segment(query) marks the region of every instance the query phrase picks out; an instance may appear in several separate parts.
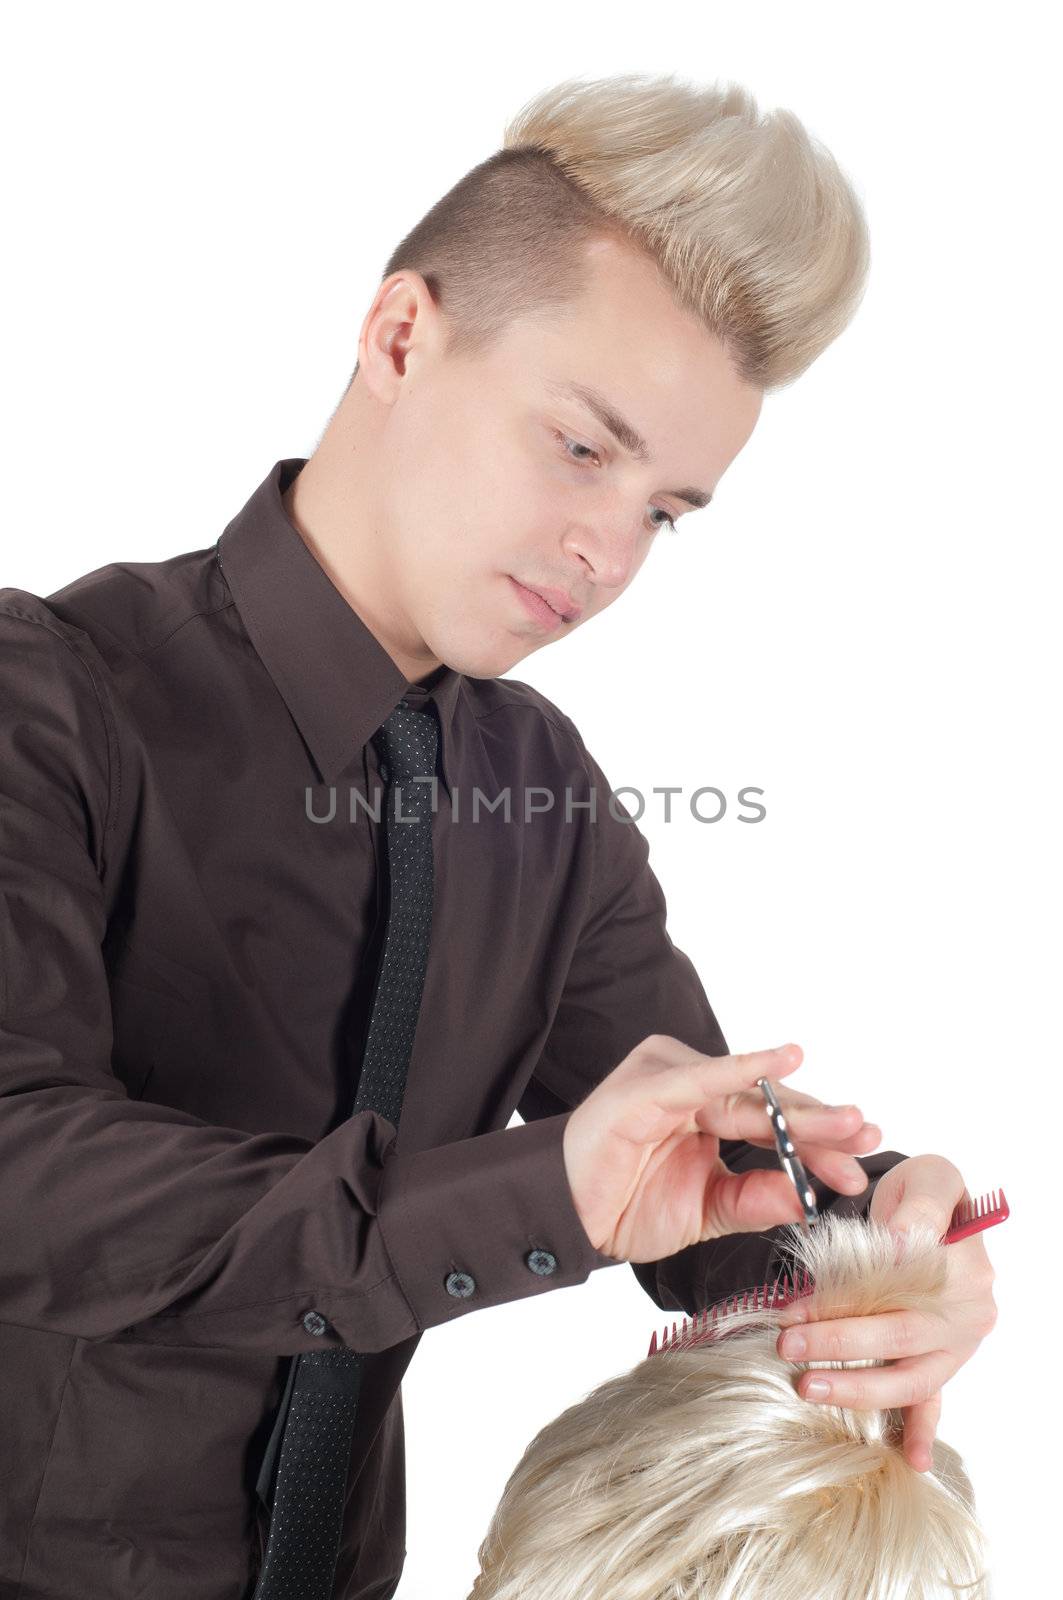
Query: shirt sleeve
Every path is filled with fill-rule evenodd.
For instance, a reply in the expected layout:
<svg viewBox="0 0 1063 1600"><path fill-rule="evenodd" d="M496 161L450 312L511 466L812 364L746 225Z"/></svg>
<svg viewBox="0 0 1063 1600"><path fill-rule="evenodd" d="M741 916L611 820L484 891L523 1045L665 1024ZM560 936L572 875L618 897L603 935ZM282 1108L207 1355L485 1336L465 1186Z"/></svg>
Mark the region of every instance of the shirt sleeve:
<svg viewBox="0 0 1063 1600"><path fill-rule="evenodd" d="M374 1111L361 1111L315 1143L280 1132L254 1133L206 1123L185 1111L130 1098L111 1066L113 1030L105 959L107 856L114 843L113 804L121 782L121 747L106 667L86 634L59 621L37 597L9 588L0 599L0 1321L95 1341L117 1339L255 1349L284 1354L342 1344L369 1354L475 1309L581 1282L594 1267L610 1263L588 1241L571 1198L563 1161L564 1108L533 1125L494 1131L429 1151L398 1152L393 1125Z"/></svg>
<svg viewBox="0 0 1063 1600"><path fill-rule="evenodd" d="M518 1105L519 1114L529 1122L571 1110L645 1038L664 1033L712 1057L731 1053L693 963L672 941L666 927L666 897L649 863L649 842L611 787L569 718L564 724L577 740L595 802L589 826L594 839L595 863L590 900L556 1016L537 1067ZM735 1292L771 1280L780 1264L785 1228L699 1242L659 1261L629 1264L639 1283L660 1308L695 1313ZM819 1209L841 1215L867 1215L879 1176L906 1157L895 1151L880 1151L857 1159L869 1178L869 1186L857 1196L840 1194L810 1173ZM720 1141L720 1157L731 1171L779 1168L775 1149L727 1139Z"/></svg>

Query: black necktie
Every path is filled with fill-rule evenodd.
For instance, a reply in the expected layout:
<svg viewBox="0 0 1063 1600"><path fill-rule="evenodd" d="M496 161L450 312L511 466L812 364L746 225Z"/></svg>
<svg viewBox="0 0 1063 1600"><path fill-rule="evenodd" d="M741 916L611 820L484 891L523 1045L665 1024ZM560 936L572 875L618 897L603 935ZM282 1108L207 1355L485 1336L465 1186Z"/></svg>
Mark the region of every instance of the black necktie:
<svg viewBox="0 0 1063 1600"><path fill-rule="evenodd" d="M386 927L357 1091L351 1115L367 1107L398 1127L429 949L433 905L432 782L434 776L438 729L433 706L415 711L401 701L372 739L381 755L381 776L385 781L388 899ZM300 1353L292 1358L288 1381L258 1480L258 1493L268 1510L273 1463L279 1457L268 1542L253 1600L330 1600L338 1553L362 1356L347 1347L336 1350Z"/></svg>

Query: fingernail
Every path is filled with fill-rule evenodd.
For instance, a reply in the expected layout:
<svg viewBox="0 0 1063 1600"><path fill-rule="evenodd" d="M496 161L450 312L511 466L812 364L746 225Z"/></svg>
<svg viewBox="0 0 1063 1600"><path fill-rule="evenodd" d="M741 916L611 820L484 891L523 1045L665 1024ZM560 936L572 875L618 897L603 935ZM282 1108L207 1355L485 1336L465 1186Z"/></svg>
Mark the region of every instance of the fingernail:
<svg viewBox="0 0 1063 1600"><path fill-rule="evenodd" d="M828 1381L816 1378L810 1381L804 1392L807 1399L822 1399L830 1394L830 1385Z"/></svg>
<svg viewBox="0 0 1063 1600"><path fill-rule="evenodd" d="M781 1353L784 1358L802 1358L807 1350L807 1341L803 1334L795 1332L785 1334L781 1347Z"/></svg>

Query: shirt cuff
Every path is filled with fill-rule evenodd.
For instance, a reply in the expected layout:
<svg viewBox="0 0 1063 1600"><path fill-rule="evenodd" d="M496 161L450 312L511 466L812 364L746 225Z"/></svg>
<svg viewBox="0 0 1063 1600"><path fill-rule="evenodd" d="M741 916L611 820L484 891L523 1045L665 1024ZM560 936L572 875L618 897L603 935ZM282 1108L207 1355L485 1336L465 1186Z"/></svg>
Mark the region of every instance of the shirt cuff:
<svg viewBox="0 0 1063 1600"><path fill-rule="evenodd" d="M564 1161L562 1138L571 1111L410 1154L395 1153L385 1162L378 1200L378 1222L391 1265L420 1331L474 1310L581 1283L597 1268L620 1263L592 1246L576 1210Z"/></svg>

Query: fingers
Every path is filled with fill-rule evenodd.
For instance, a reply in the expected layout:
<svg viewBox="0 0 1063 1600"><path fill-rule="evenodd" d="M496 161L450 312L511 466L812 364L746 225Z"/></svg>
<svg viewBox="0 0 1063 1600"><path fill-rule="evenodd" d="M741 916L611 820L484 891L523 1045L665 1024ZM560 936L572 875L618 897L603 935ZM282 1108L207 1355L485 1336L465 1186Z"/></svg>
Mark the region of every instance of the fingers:
<svg viewBox="0 0 1063 1600"><path fill-rule="evenodd" d="M760 1106L764 1106L763 1094L755 1086L759 1078L766 1077L774 1081L795 1071L804 1059L801 1047L791 1043L773 1049L719 1057L707 1056L665 1035L644 1042L650 1057L649 1066L662 1068L667 1085L668 1105L694 1108L709 1098L738 1093L745 1089L753 1091ZM633 1052L633 1058L638 1058L644 1046Z"/></svg>
<svg viewBox="0 0 1063 1600"><path fill-rule="evenodd" d="M848 1153L865 1155L876 1149L882 1141L882 1131L878 1125L865 1122L860 1130L850 1137L842 1139L834 1143L834 1148Z"/></svg>
<svg viewBox="0 0 1063 1600"><path fill-rule="evenodd" d="M925 1405L955 1373L958 1365L949 1352L935 1351L922 1356L903 1359L887 1366L852 1369L816 1369L800 1372L796 1385L799 1395L815 1403L836 1405L858 1410L883 1410Z"/></svg>
<svg viewBox="0 0 1063 1600"><path fill-rule="evenodd" d="M822 1143L809 1143L798 1139L795 1134L794 1143L802 1163L806 1170L840 1193L855 1195L862 1193L869 1185L867 1175L854 1156L842 1149L834 1148ZM867 1135L861 1134L857 1140L848 1140L848 1144L856 1143L863 1146L862 1154L881 1142L881 1134L866 1123Z"/></svg>
<svg viewBox="0 0 1063 1600"><path fill-rule="evenodd" d="M881 1130L877 1125L865 1121L859 1108L855 1106L837 1107L815 1105L806 1107L784 1108L787 1129L796 1144L802 1140L810 1149L815 1143L828 1144L834 1149L863 1154L875 1148L881 1140ZM774 1141L774 1132L763 1105L752 1102L749 1108L754 1133L741 1135L753 1143L770 1146Z"/></svg>
<svg viewBox="0 0 1063 1600"><path fill-rule="evenodd" d="M834 1148L852 1153L867 1154L881 1142L881 1130L877 1125L865 1122L859 1107L855 1105L828 1106L815 1097L787 1085L776 1090L776 1097L792 1134L795 1129L805 1138L812 1139L819 1137ZM769 1127L769 1135L749 1141L759 1143L772 1143L774 1138ZM761 1095L759 1100L754 1096L753 1101L758 1111L768 1112ZM816 1111L823 1113L821 1120L809 1114ZM847 1130L843 1135L838 1134L839 1126Z"/></svg>
<svg viewBox="0 0 1063 1600"><path fill-rule="evenodd" d="M615 1087L643 1101L649 1089L653 1106L670 1117L684 1112L688 1130L711 1133L719 1138L743 1140L769 1149L774 1143L774 1133L758 1080L765 1077L773 1083L795 1071L804 1058L801 1047L792 1043L768 1050L711 1058L668 1036L651 1036L628 1057ZM874 1149L881 1141L881 1129L865 1122L859 1107L829 1107L810 1095L786 1086L775 1090L789 1132L803 1164L832 1187L847 1193L862 1192L868 1180L854 1157Z"/></svg>
<svg viewBox="0 0 1063 1600"><path fill-rule="evenodd" d="M940 1389L925 1402L911 1406L904 1411L904 1453L910 1465L918 1471L928 1471L933 1465L933 1446L940 1418L942 1399Z"/></svg>
<svg viewBox="0 0 1063 1600"><path fill-rule="evenodd" d="M785 1086L781 1086L775 1090L776 1096L784 1113L794 1107L803 1106L818 1107L828 1109L854 1109L851 1107L827 1106L821 1099L798 1089L788 1082Z"/></svg>
<svg viewBox="0 0 1063 1600"><path fill-rule="evenodd" d="M866 1123L858 1107L833 1108L817 1104L785 1108L786 1128L804 1165L836 1187L835 1176L860 1176L860 1188L864 1187L865 1180L854 1154L866 1154L881 1142L881 1130L875 1125ZM694 1112L694 1123L702 1131L711 1132L724 1139L739 1139L764 1148L774 1148L774 1131L760 1092L750 1093L744 1092L721 1101L711 1101Z"/></svg>
<svg viewBox="0 0 1063 1600"><path fill-rule="evenodd" d="M805 1167L841 1192L862 1192L867 1185L866 1175L855 1159L855 1154L867 1154L881 1143L881 1128L866 1122L858 1106L829 1106L812 1096L787 1086L780 1087L776 1094L787 1130ZM759 1132L744 1132L735 1136L764 1148L771 1148L775 1142L774 1130L759 1088L748 1096L750 1113L756 1121L764 1117L767 1127L762 1124Z"/></svg>
<svg viewBox="0 0 1063 1600"><path fill-rule="evenodd" d="M728 1172L724 1167L706 1196L706 1212L701 1237L706 1238L762 1231L802 1219L803 1211L793 1183L781 1169L769 1170L754 1169L741 1174Z"/></svg>
<svg viewBox="0 0 1063 1600"><path fill-rule="evenodd" d="M941 1322L909 1309L856 1317L807 1321L807 1306L796 1305L788 1310L799 1310L805 1318L796 1329L788 1324L777 1340L777 1351L785 1359L809 1361L849 1361L863 1359L895 1360L924 1355L939 1349L942 1332Z"/></svg>

